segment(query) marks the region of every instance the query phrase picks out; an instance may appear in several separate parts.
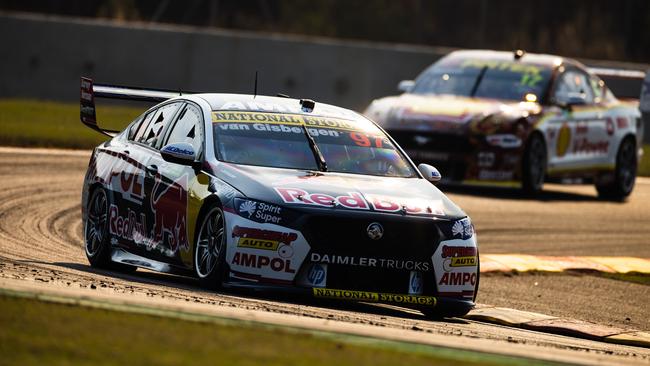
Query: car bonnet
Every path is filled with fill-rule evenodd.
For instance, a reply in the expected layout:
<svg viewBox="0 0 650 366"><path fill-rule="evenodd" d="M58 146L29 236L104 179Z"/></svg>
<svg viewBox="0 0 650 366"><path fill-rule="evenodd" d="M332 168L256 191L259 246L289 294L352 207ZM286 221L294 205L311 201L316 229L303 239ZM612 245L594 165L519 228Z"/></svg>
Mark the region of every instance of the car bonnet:
<svg viewBox="0 0 650 366"><path fill-rule="evenodd" d="M248 198L281 205L298 209L307 208L337 209L407 215L452 218L465 218L466 214L438 189L425 179L413 178L386 177L328 172L319 172L289 169L251 166L222 163L214 170L217 176L236 188Z"/></svg>
<svg viewBox="0 0 650 366"><path fill-rule="evenodd" d="M521 114L531 114L539 112L539 105L535 103L496 100L496 99L475 98L444 95L419 95L405 94L398 97L391 98L384 108L390 108L390 117L383 121L382 127L392 130L417 130L433 128L456 128L463 129L469 122L495 114L501 114L517 116Z"/></svg>

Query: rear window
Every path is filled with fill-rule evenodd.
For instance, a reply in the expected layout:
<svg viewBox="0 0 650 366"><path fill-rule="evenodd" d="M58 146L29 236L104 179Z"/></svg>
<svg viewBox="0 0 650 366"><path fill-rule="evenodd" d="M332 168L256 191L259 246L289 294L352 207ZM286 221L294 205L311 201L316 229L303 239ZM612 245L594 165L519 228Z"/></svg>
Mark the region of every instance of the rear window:
<svg viewBox="0 0 650 366"><path fill-rule="evenodd" d="M240 164L310 170L318 170L318 164L305 133L305 128L313 138L327 163L328 171L385 176L406 177L417 176L410 164L380 129L371 122L361 118L353 120L305 115L255 112L213 111L212 118L217 160Z"/></svg>

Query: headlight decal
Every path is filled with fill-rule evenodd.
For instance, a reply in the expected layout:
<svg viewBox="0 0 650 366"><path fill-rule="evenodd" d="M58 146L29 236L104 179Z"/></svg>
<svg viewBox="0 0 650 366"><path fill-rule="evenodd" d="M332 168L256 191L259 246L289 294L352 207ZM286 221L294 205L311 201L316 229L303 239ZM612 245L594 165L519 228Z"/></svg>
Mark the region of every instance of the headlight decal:
<svg viewBox="0 0 650 366"><path fill-rule="evenodd" d="M462 219L455 222L452 227L451 230L452 237L455 239L460 239L465 240L471 238L474 234L474 229L473 225L468 217Z"/></svg>

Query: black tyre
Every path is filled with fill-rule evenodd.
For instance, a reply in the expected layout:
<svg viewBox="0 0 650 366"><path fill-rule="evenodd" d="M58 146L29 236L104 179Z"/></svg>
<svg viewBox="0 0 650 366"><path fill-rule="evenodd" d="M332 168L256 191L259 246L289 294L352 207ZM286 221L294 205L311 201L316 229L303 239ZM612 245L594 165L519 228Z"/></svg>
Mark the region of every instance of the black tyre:
<svg viewBox="0 0 650 366"><path fill-rule="evenodd" d="M226 247L225 224L225 218L222 209L215 206L208 211L202 218L194 248L194 270L203 287L211 289L220 288L225 271L225 254Z"/></svg>
<svg viewBox="0 0 650 366"><path fill-rule="evenodd" d="M108 211L109 207L108 198L105 190L101 188L96 188L92 194L88 205L86 219L84 223L84 244L85 252L91 266L101 268L108 268L111 262L110 257L110 241L108 233Z"/></svg>
<svg viewBox="0 0 650 366"><path fill-rule="evenodd" d="M116 263L111 260L111 249L110 238L108 232L108 210L109 204L107 195L105 190L101 188L97 188L92 194L88 207L88 211L84 225L84 243L85 253L92 267L117 270L123 272L134 272L137 267L119 263Z"/></svg>
<svg viewBox="0 0 650 366"><path fill-rule="evenodd" d="M637 159L636 144L633 138L626 138L621 144L618 150L616 158L616 164L613 178L606 183L597 183L596 188L600 198L614 200L624 200L632 191L634 187L637 171Z"/></svg>
<svg viewBox="0 0 650 366"><path fill-rule="evenodd" d="M524 151L522 162L522 189L526 194L535 195L542 191L545 178L547 162L547 152L545 143L543 137L539 134L535 132L530 138Z"/></svg>

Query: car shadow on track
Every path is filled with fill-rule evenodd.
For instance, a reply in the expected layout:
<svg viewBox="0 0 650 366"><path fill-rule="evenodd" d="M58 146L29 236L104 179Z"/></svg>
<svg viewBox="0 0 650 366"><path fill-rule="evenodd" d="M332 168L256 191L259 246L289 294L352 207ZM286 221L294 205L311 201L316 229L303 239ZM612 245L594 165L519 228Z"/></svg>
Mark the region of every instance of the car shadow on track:
<svg viewBox="0 0 650 366"><path fill-rule="evenodd" d="M545 202L558 201L588 202L603 201L595 194L591 195L573 192L559 191L553 190L546 188L543 191L536 195L527 194L516 188L492 187L481 187L453 185L437 185L445 193L449 193L484 197L502 199L527 200L533 200Z"/></svg>
<svg viewBox="0 0 650 366"><path fill-rule="evenodd" d="M197 297L209 295L218 295L235 296L250 299L278 302L290 306L312 306L335 311L349 311L384 317L392 317L411 320L428 321L419 311L390 305L358 302L349 302L314 298L304 294L285 293L241 288L226 288L215 291L209 291L199 286L198 280L194 278L139 269L135 272L128 273L112 270L97 269L85 264L68 262L56 262L52 263L33 261L22 261L37 264L57 265L57 266L89 273L96 274L141 284L150 284L173 287L180 290L192 291ZM452 323L467 323L461 318L449 318L434 321ZM360 318L355 319L350 316L349 320L355 322L369 322L369 320ZM343 317L347 318L347 314L340 314L336 317L332 314L334 319ZM302 315L311 316L308 311L304 311Z"/></svg>

